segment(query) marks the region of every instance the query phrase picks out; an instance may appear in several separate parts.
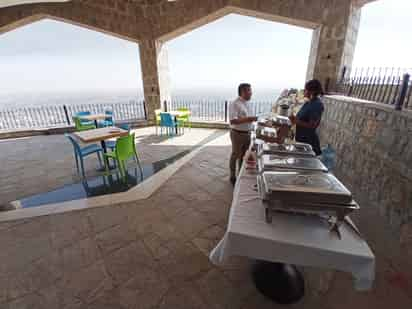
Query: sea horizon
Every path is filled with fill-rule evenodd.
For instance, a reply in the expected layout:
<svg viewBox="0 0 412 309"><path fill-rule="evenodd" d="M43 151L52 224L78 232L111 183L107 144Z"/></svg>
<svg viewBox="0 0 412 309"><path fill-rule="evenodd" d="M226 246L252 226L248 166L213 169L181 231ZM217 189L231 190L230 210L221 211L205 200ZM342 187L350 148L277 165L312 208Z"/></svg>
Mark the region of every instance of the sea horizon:
<svg viewBox="0 0 412 309"><path fill-rule="evenodd" d="M12 110L21 108L47 106L73 105L86 104L107 104L126 103L132 101L143 101L144 97L142 91L138 89L112 89L108 90L88 89L90 90L83 89L79 90L47 90L25 91L18 92L12 91L0 94L0 110ZM229 102L237 97L236 90L210 88L210 89L205 88L201 89L174 89L171 91L172 101L180 102L183 101L199 102L206 101L227 101ZM251 101L260 102L274 102L282 90L276 89L264 89L254 88L254 92Z"/></svg>

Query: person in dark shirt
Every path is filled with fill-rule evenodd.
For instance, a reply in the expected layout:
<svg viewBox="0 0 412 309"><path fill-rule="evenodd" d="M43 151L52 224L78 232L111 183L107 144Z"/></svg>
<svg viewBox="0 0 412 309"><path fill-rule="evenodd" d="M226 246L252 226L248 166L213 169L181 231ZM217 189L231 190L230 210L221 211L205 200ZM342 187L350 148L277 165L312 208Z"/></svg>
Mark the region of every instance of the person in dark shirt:
<svg viewBox="0 0 412 309"><path fill-rule="evenodd" d="M318 80L314 79L307 82L305 85L304 93L305 97L309 99L302 107L296 116L291 116L290 118L293 124L296 124L296 132L295 139L299 142L310 144L317 156L321 154L320 143L316 130L320 124L321 118L324 110L324 106L320 98L323 93L323 90L321 84Z"/></svg>

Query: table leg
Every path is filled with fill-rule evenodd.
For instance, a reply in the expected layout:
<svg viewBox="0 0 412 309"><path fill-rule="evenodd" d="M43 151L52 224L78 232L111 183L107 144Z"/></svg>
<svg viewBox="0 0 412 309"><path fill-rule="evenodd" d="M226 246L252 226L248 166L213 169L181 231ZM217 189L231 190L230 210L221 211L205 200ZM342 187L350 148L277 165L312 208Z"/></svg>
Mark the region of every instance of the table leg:
<svg viewBox="0 0 412 309"><path fill-rule="evenodd" d="M177 116L175 116L175 122L176 126L175 127L175 132L177 136L178 134L178 129L177 120Z"/></svg>
<svg viewBox="0 0 412 309"><path fill-rule="evenodd" d="M275 302L281 304L290 304L298 302L299 300L303 298L305 291L305 285L304 278L301 272L293 265L263 261L256 261L252 273L254 282L257 289L264 295Z"/></svg>
<svg viewBox="0 0 412 309"><path fill-rule="evenodd" d="M94 120L95 126L97 128L98 128L98 124L97 120Z"/></svg>
<svg viewBox="0 0 412 309"><path fill-rule="evenodd" d="M106 156L103 155L103 159L105 163L108 167L110 171L110 169L115 169L115 166L111 166L109 160ZM106 144L104 140L103 141L102 139L101 144L103 150L103 154L106 154L107 152L107 148ZM104 166L102 170L105 171L105 167Z"/></svg>

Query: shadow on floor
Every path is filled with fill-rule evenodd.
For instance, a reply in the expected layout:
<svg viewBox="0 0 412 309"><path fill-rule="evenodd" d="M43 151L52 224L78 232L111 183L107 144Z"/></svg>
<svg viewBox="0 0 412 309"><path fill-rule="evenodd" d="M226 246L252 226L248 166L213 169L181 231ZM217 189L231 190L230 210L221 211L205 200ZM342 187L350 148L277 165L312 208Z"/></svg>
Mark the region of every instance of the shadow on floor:
<svg viewBox="0 0 412 309"><path fill-rule="evenodd" d="M176 161L182 158L194 150L218 138L227 133L224 131L217 131L202 140L197 144L185 150L179 152L165 159L156 161L152 163L139 166L128 166L125 177L121 176L118 169L111 171L110 175L102 175L97 177L87 178L74 184L66 185L55 190L30 196L20 200L18 208L27 208L50 204L59 203L75 200L123 192L127 191L144 181ZM148 135L149 139L156 140L155 136ZM11 210L15 209L14 207L2 210Z"/></svg>

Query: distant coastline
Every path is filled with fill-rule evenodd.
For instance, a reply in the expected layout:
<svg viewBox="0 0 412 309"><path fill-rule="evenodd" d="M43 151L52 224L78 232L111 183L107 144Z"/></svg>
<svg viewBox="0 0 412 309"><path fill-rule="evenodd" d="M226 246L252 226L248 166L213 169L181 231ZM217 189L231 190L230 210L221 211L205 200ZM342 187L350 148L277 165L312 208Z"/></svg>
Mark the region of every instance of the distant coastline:
<svg viewBox="0 0 412 309"><path fill-rule="evenodd" d="M91 104L107 104L126 103L130 101L140 101L144 100L143 93L138 90L127 89L123 90L101 91L96 90L84 91L77 91L33 92L11 93L0 93L0 110L16 109L26 107L66 105ZM192 89L188 90L172 90L172 101L232 101L236 96L236 91L211 89ZM281 91L277 89L273 90L261 89L255 88L252 100L258 102L274 102Z"/></svg>

